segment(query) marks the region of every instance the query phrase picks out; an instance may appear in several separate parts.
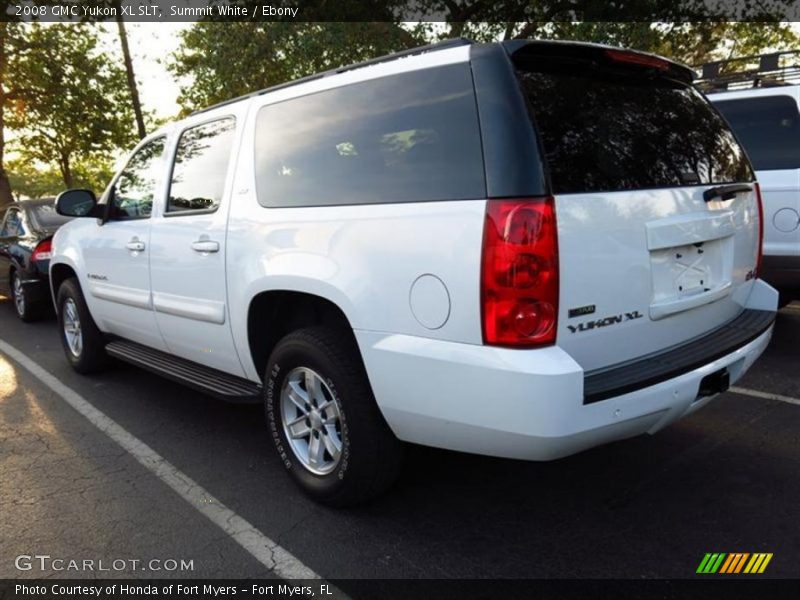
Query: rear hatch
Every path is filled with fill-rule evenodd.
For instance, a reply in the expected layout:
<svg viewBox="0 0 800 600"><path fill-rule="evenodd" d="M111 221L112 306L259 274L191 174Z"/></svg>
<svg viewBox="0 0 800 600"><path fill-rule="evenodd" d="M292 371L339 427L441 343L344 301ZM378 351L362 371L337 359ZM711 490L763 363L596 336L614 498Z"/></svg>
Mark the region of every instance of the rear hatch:
<svg viewBox="0 0 800 600"><path fill-rule="evenodd" d="M509 49L541 145L557 218L560 276L557 342L586 370L595 370L665 350L704 335L734 318L743 308L755 275L759 240L758 202L752 168L724 120L692 85L689 69L653 56L589 45L536 42Z"/></svg>

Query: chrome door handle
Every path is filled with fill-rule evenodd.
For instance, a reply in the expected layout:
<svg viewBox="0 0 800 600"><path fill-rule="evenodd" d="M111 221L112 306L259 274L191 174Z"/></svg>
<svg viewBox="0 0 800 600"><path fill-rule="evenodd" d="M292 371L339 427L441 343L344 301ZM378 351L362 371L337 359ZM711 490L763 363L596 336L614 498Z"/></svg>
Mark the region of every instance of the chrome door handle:
<svg viewBox="0 0 800 600"><path fill-rule="evenodd" d="M202 253L214 253L219 251L219 243L215 241L205 240L199 240L192 243L191 246L194 251Z"/></svg>
<svg viewBox="0 0 800 600"><path fill-rule="evenodd" d="M125 245L127 249L133 252L141 252L145 250L145 246L144 242L142 242L135 237Z"/></svg>

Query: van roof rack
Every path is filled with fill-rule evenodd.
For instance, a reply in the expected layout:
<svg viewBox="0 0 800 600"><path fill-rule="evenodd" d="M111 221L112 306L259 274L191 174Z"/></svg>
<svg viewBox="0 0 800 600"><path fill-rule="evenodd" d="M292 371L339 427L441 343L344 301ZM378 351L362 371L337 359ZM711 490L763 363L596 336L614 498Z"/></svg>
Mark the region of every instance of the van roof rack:
<svg viewBox="0 0 800 600"><path fill-rule="evenodd" d="M329 76L405 57L421 54L432 51L474 44L472 40L465 38L451 38L439 42L404 50L367 60L336 68L266 88L224 101L205 108L194 111L190 115L200 114L208 111L267 93L290 87Z"/></svg>
<svg viewBox="0 0 800 600"><path fill-rule="evenodd" d="M706 93L711 93L754 88L787 86L800 84L800 51L783 51L774 53L708 62L696 68L700 71L700 77L695 80L696 85Z"/></svg>

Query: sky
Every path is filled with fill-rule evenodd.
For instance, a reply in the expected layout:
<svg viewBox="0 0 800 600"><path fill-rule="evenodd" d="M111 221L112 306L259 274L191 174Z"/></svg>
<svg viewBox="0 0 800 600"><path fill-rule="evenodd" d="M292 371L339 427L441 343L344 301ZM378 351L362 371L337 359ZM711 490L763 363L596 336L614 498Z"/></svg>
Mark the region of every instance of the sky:
<svg viewBox="0 0 800 600"><path fill-rule="evenodd" d="M133 61L134 70L139 87L140 99L146 111L154 111L157 117L168 119L176 116L178 110L177 97L179 93L179 83L167 69L166 64L169 55L179 47L179 33L189 26L189 23L127 23L126 28ZM108 51L117 53L121 58L121 52L116 23L100 25L102 42Z"/></svg>

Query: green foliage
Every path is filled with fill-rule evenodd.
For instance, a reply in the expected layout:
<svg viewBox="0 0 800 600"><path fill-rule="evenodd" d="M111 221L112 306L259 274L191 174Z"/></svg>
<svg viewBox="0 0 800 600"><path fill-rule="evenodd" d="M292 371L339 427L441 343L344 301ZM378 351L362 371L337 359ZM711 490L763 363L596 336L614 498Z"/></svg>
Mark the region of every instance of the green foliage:
<svg viewBox="0 0 800 600"><path fill-rule="evenodd" d="M15 82L19 92L7 115L7 125L17 131L15 149L25 160L58 166L65 186L73 187L77 179L75 163L89 164L110 154L114 148L127 147L134 140L128 88L124 72L106 55L99 51L97 36L93 26L81 24L56 24L45 26L29 24L24 26L24 51L15 56L14 67Z"/></svg>
<svg viewBox="0 0 800 600"><path fill-rule="evenodd" d="M278 22L260 23L237 22L217 23L197 23L182 34L182 45L169 64L170 70L178 77L188 79L188 84L183 86L179 100L183 108L187 112L260 89L339 66L426 43L419 30L409 30L392 23L325 23L321 22L293 23Z"/></svg>
<svg viewBox="0 0 800 600"><path fill-rule="evenodd" d="M427 0L420 5L450 16L448 23L419 23L414 25L394 23L295 23L281 22L257 23L198 23L182 34L181 46L168 63L170 70L185 81L179 100L185 113L260 89L332 68L442 39L461 36L484 42L516 38L563 39L602 43L654 52L694 65L714 59L757 54L768 49L789 49L800 45L800 39L788 23L714 22L679 23L546 21L545 18L563 17L560 12L567 5L557 2L475 2L465 5L446 0ZM640 2L642 11L658 2ZM493 19L494 22L475 22L473 18ZM499 18L520 17L515 21L502 22ZM543 20L523 20L532 16Z"/></svg>
<svg viewBox="0 0 800 600"><path fill-rule="evenodd" d="M60 169L53 165L38 165L24 159L16 158L7 162L6 168L9 174L12 189L16 199L48 197L55 196L66 189ZM112 177L114 172L112 162L108 160L78 162L72 166L73 178L73 187L92 189L99 194L105 187Z"/></svg>

